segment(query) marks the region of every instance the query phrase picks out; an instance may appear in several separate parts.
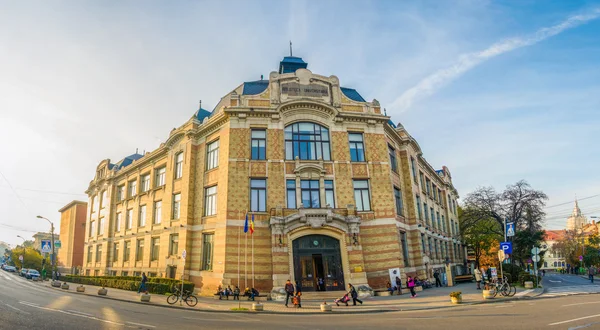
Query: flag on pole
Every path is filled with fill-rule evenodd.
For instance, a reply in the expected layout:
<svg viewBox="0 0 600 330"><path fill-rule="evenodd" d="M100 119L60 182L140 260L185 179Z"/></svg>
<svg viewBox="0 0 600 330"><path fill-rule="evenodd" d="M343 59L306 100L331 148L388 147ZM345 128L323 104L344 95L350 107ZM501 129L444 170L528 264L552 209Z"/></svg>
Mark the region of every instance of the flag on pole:
<svg viewBox="0 0 600 330"><path fill-rule="evenodd" d="M250 234L253 234L254 232L254 214L252 214L252 216L250 226Z"/></svg>
<svg viewBox="0 0 600 330"><path fill-rule="evenodd" d="M244 233L247 233L249 229L248 215L246 212L245 222L244 229Z"/></svg>

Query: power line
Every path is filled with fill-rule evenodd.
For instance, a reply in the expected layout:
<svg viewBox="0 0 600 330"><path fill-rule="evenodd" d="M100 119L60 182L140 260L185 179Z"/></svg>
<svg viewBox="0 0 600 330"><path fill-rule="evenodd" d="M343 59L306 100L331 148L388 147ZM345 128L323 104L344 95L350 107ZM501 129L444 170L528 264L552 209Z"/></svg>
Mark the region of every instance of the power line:
<svg viewBox="0 0 600 330"><path fill-rule="evenodd" d="M0 223L0 226L15 230L27 232L36 233L40 231L37 231L26 229L21 228L6 224Z"/></svg>
<svg viewBox="0 0 600 330"><path fill-rule="evenodd" d="M14 189L17 190L19 190L36 192L52 194L66 195L81 196L87 196L86 194L80 193L73 193L56 191L44 190L33 189L23 188L18 188L18 187Z"/></svg>
<svg viewBox="0 0 600 330"><path fill-rule="evenodd" d="M0 174L4 179L14 194L25 208L28 214L30 214L29 208L27 206L21 198L17 193L9 181L4 174L0 170Z"/></svg>
<svg viewBox="0 0 600 330"><path fill-rule="evenodd" d="M575 200L558 204L553 205L544 207L546 209L559 206L566 205L572 203L576 202L574 201L579 201L586 200L592 198L594 198L600 196L600 194L595 195L582 198L579 198Z"/></svg>

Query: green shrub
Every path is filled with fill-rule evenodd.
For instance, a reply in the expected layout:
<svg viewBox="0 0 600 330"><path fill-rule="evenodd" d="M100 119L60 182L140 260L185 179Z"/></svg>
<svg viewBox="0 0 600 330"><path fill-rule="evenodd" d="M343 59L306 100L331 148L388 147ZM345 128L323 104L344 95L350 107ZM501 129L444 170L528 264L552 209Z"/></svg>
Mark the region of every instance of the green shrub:
<svg viewBox="0 0 600 330"><path fill-rule="evenodd" d="M141 281L141 277L127 276L100 276L98 277L90 276L65 275L60 277L60 281L82 284L89 285L100 286L108 288L112 288L135 291L139 288ZM164 294L173 291L173 287L181 285L181 281L167 278L148 278L146 285L148 292L156 294ZM184 290L188 290L193 292L195 284L184 280Z"/></svg>
<svg viewBox="0 0 600 330"><path fill-rule="evenodd" d="M518 279L519 279L519 283L524 286L525 284L525 282L530 281L534 283L534 286L536 281L536 276L534 275L532 275L526 272L522 272L521 274L520 272ZM541 276L537 276L537 283L540 284L542 280L542 278Z"/></svg>
<svg viewBox="0 0 600 330"><path fill-rule="evenodd" d="M519 278L519 274L523 272L522 268L516 265L506 264L502 264L502 269L503 273L507 278L510 283L515 283L517 282Z"/></svg>

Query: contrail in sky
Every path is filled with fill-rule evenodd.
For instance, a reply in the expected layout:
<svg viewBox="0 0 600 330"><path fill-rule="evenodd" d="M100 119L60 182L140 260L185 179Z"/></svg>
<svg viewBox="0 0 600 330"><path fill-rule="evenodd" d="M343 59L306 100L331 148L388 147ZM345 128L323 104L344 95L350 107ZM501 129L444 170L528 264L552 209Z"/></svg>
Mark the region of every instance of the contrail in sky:
<svg viewBox="0 0 600 330"><path fill-rule="evenodd" d="M455 64L447 68L439 70L420 81L417 85L409 89L392 102L390 108L405 111L418 99L430 95L447 83L455 79L467 71L487 60L507 52L523 47L530 46L562 32L580 25L600 17L600 8L595 8L587 13L573 16L570 17L558 24L550 27L541 28L532 34L520 37L516 37L508 39L495 43L486 49L478 52L463 54Z"/></svg>

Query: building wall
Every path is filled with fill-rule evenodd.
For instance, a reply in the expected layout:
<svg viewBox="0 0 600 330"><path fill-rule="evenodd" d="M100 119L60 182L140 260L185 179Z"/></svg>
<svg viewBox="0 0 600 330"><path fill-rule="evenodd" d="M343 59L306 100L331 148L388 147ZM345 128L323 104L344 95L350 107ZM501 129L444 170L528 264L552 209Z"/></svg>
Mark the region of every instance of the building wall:
<svg viewBox="0 0 600 330"><path fill-rule="evenodd" d="M60 229L61 247L57 252L58 260L57 258L58 266L63 268L63 272L71 271L71 269L83 266L83 262L86 218L87 203L75 201L70 203L59 211L61 214Z"/></svg>

